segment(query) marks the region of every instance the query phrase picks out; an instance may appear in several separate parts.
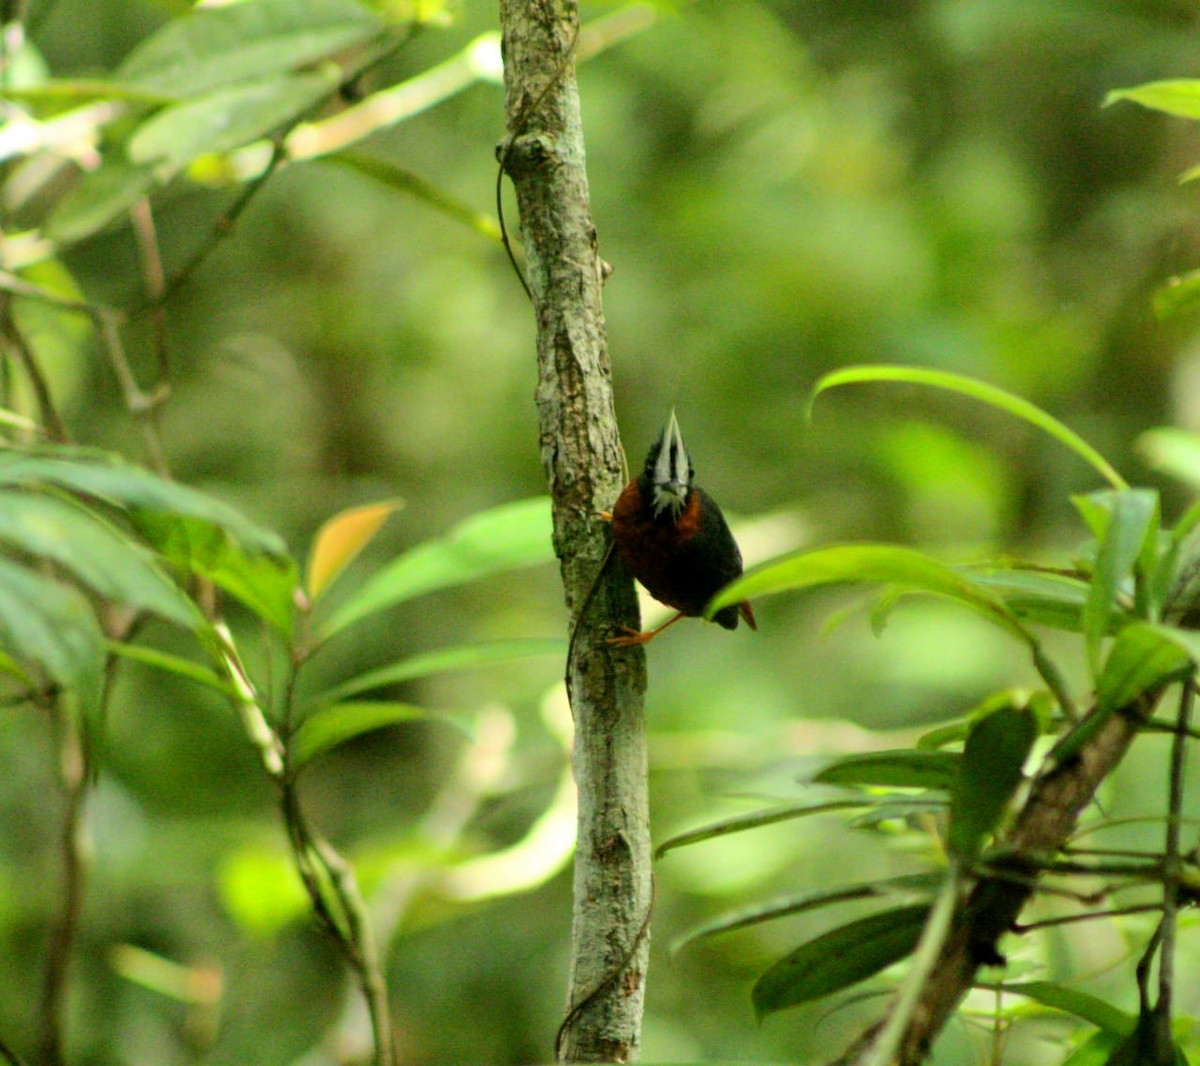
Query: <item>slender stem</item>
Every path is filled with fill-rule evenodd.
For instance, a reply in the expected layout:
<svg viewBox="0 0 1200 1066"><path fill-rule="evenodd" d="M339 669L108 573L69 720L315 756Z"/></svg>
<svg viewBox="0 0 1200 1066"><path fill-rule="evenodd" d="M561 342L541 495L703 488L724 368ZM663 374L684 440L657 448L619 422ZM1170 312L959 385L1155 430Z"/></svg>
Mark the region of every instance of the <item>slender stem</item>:
<svg viewBox="0 0 1200 1066"><path fill-rule="evenodd" d="M1187 741L1195 693L1194 681L1190 679L1182 687L1177 716L1178 730L1173 737L1170 758L1169 797L1163 861L1162 939L1159 966L1159 994L1156 1010L1161 1018L1170 1019L1172 1005L1177 922L1183 861L1180 854L1181 838L1181 816L1183 804Z"/></svg>
<svg viewBox="0 0 1200 1066"><path fill-rule="evenodd" d="M136 203L130 212L146 297L152 308L153 333L160 381L166 381L170 375L170 365L165 304L162 299L166 284L165 274L158 241L152 206L149 198L143 198Z"/></svg>
<svg viewBox="0 0 1200 1066"><path fill-rule="evenodd" d="M1161 908L1158 903L1148 903L1100 912L1092 911L1082 914L1045 919L1029 923L1016 923L1011 928L1014 933L1022 934L1045 928L1105 918L1110 918L1157 911Z"/></svg>
<svg viewBox="0 0 1200 1066"><path fill-rule="evenodd" d="M48 385L39 363L13 318L11 298L5 298L2 316L2 328L7 347L24 371L31 385L45 431L51 440L61 443L67 442L69 437L55 405Z"/></svg>

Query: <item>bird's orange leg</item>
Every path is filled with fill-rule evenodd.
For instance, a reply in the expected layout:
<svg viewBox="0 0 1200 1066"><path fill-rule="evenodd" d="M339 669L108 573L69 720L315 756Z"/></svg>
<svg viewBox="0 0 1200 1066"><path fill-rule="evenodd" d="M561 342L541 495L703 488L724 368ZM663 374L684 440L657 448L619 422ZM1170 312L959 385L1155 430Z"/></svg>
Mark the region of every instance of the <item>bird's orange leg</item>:
<svg viewBox="0 0 1200 1066"><path fill-rule="evenodd" d="M606 640L608 644L620 647L625 647L648 643L652 639L685 616L681 611L661 625L652 630L640 632L625 628L624 635L611 637Z"/></svg>

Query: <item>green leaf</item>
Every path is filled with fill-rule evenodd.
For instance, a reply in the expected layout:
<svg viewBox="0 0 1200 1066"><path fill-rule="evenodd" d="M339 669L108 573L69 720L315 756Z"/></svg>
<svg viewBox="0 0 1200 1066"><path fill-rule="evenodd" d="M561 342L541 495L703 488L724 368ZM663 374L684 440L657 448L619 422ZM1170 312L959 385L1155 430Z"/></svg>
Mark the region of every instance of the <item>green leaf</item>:
<svg viewBox="0 0 1200 1066"><path fill-rule="evenodd" d="M209 688L231 699L239 699L239 694L235 688L206 666L176 655L143 645L111 641L107 645L109 651L114 655L171 673Z"/></svg>
<svg viewBox="0 0 1200 1066"><path fill-rule="evenodd" d="M1097 708L1102 711L1114 711L1130 705L1145 693L1180 678L1193 668L1200 645L1197 634L1188 634L1170 627L1141 623L1132 623L1123 629L1113 644L1097 683Z"/></svg>
<svg viewBox="0 0 1200 1066"><path fill-rule="evenodd" d="M1019 983L1006 983L999 987L1005 994L1012 993L1031 999L1044 1006L1070 1014L1095 1026L1104 1032L1119 1036L1125 1036L1132 1032L1137 1021L1134 1016L1090 994L1051 981L1031 981Z"/></svg>
<svg viewBox="0 0 1200 1066"><path fill-rule="evenodd" d="M1000 598L958 571L914 549L884 544L849 544L831 546L787 556L754 569L729 585L709 603L704 616L710 618L721 608L740 601L795 590L834 584L865 583L889 583L906 592L921 592L948 597L971 608L1028 643L1031 639Z"/></svg>
<svg viewBox="0 0 1200 1066"><path fill-rule="evenodd" d="M264 530L230 506L193 488L164 479L142 468L124 462L120 457L92 450L57 448L52 453L0 450L0 485L28 488L35 485L54 485L130 510L143 509L176 514L204 521L225 529L245 548L286 557L286 547L277 534Z"/></svg>
<svg viewBox="0 0 1200 1066"><path fill-rule="evenodd" d="M104 644L102 633L89 603L77 589L38 575L4 559L0 559L0 647L18 660L37 664L51 678L66 686L78 689L99 684L103 672Z"/></svg>
<svg viewBox="0 0 1200 1066"><path fill-rule="evenodd" d="M356 593L333 612L318 629L318 640L325 640L368 615L429 592L485 578L501 572L547 563L553 559L549 499L541 497L503 505L471 516L451 529L446 535L410 549L368 579Z"/></svg>
<svg viewBox="0 0 1200 1066"><path fill-rule="evenodd" d="M393 725L424 720L454 721L447 716L434 714L426 709L405 703L360 701L335 704L321 708L308 717L297 731L290 746L290 765L298 771L318 756L347 741L369 732Z"/></svg>
<svg viewBox="0 0 1200 1066"><path fill-rule="evenodd" d="M353 170L393 190L415 198L430 207L467 226L486 239L493 241L500 240L499 224L494 217L477 211L467 203L456 198L418 175L387 160L352 150L343 151L320 157L321 161Z"/></svg>
<svg viewBox="0 0 1200 1066"><path fill-rule="evenodd" d="M407 658L343 682L313 698L312 703L333 703L373 689L439 673L474 669L541 656L564 656L567 642L557 638L551 639L515 639L454 646Z"/></svg>
<svg viewBox="0 0 1200 1066"><path fill-rule="evenodd" d="M102 230L147 195L157 182L154 167L133 165L117 153L105 153L99 168L83 176L78 185L63 197L50 212L46 224L46 235L60 246L71 245Z"/></svg>
<svg viewBox="0 0 1200 1066"><path fill-rule="evenodd" d="M1193 270L1182 275L1174 276L1170 278L1153 293L1152 304L1156 317L1162 321L1200 310L1200 270Z"/></svg>
<svg viewBox="0 0 1200 1066"><path fill-rule="evenodd" d="M116 70L115 80L178 98L192 97L235 83L302 68L347 48L366 42L383 32L384 23L367 8L353 0L307 0L299 5L292 0L256 0L252 2L199 8L169 22L134 48Z"/></svg>
<svg viewBox="0 0 1200 1066"><path fill-rule="evenodd" d="M314 73L282 76L267 80L236 84L161 110L149 118L135 131L128 145L129 158L135 164L160 163L172 170L182 169L200 155L225 153L296 121L336 89L341 76L338 70L325 67Z"/></svg>
<svg viewBox="0 0 1200 1066"><path fill-rule="evenodd" d="M1118 489L1127 487L1125 481L1100 453L1065 425L1035 405L1007 391L972 378L942 371L913 367L885 365L867 365L846 368L824 375L815 385L811 395L810 406L820 394L832 388L848 384L890 382L925 385L964 395L985 403L1041 429L1093 467L1109 484Z"/></svg>
<svg viewBox="0 0 1200 1066"><path fill-rule="evenodd" d="M824 768L812 779L816 782L829 784L951 790L955 787L962 758L958 753L919 751L908 749L897 749L842 757Z"/></svg>
<svg viewBox="0 0 1200 1066"><path fill-rule="evenodd" d="M1088 597L1083 613L1083 628L1094 675L1099 673L1100 646L1110 627L1113 617L1121 612L1118 597L1123 583L1132 575L1158 526L1158 494L1150 490L1135 489L1116 492L1103 492L1076 499L1076 505L1095 530L1099 541ZM1103 521L1103 529L1096 529Z"/></svg>
<svg viewBox="0 0 1200 1066"><path fill-rule="evenodd" d="M1135 87L1111 90L1104 99L1105 107L1121 101L1130 101L1147 108L1184 118L1200 119L1200 79L1167 79L1147 83Z"/></svg>
<svg viewBox="0 0 1200 1066"><path fill-rule="evenodd" d="M1086 1040L1073 1050L1060 1066L1104 1066L1122 1039L1102 1030L1094 1033Z"/></svg>
<svg viewBox="0 0 1200 1066"><path fill-rule="evenodd" d="M752 1000L759 1019L776 1011L833 994L873 975L912 953L918 942L930 908L926 904L891 909L837 928L806 943L769 968L756 982L752 992Z"/></svg>
<svg viewBox="0 0 1200 1066"><path fill-rule="evenodd" d="M38 558L53 560L103 598L153 613L191 629L201 623L203 617L196 606L159 569L150 553L141 545L124 536L78 505L43 495L0 491L0 541Z"/></svg>
<svg viewBox="0 0 1200 1066"><path fill-rule="evenodd" d="M878 797L865 797L814 804L795 804L741 814L712 823L700 828L675 835L659 845L655 852L655 858L661 858L671 850L732 834L801 817L872 806L877 802Z"/></svg>
<svg viewBox="0 0 1200 1066"><path fill-rule="evenodd" d="M985 838L995 829L1023 778L1023 767L1038 736L1038 725L1033 711L1023 704L999 708L976 721L968 734L951 794L948 842L950 852L961 861L970 862L977 857Z"/></svg>
<svg viewBox="0 0 1200 1066"><path fill-rule="evenodd" d="M132 516L135 525L151 544L171 563L185 572L195 574L229 593L284 634L290 634L294 623L295 598L298 586L298 567L289 557L244 550L226 531L205 521L173 514L138 512Z"/></svg>
<svg viewBox="0 0 1200 1066"><path fill-rule="evenodd" d="M973 582L999 596L1012 614L1021 621L1068 631L1079 631L1082 626L1083 608L1087 601L1089 586L1087 582L1069 576L1016 569L971 568L968 572Z"/></svg>
<svg viewBox="0 0 1200 1066"><path fill-rule="evenodd" d="M768 921L851 900L899 895L928 894L937 888L945 878L942 873L919 873L852 885L837 889L786 895L775 899L726 913L689 931L671 943L670 950L672 955L698 939L747 927Z"/></svg>

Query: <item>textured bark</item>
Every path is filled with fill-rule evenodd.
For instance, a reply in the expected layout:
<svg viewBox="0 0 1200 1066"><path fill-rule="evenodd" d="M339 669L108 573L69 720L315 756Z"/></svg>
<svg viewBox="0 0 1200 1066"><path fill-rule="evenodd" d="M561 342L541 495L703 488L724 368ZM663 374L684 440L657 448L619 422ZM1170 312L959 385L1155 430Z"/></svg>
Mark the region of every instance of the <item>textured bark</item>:
<svg viewBox="0 0 1200 1066"><path fill-rule="evenodd" d="M1100 783L1118 766L1160 693L1147 694L1138 704L1109 716L1074 756L1040 774L1003 844L1011 851L1006 866L1014 878L981 878L957 914L954 930L948 939L915 1008L892 1062L902 1066L917 1066L925 1060L936 1037L973 985L978 969L984 962L999 961L996 942L1009 930L1032 895L1040 865L1059 851L1073 831L1080 813L1091 802ZM857 1066L874 1061L875 1042L883 1026L877 1023L864 1033L834 1066Z"/></svg>
<svg viewBox="0 0 1200 1066"><path fill-rule="evenodd" d="M542 455L553 503L555 545L574 633L567 678L575 725L574 769L579 801L568 1019L558 1051L562 1061L633 1061L638 1050L648 946L646 923L652 901L643 702L646 660L640 648L614 649L603 642L613 626L639 624L632 581L619 566L609 566L597 582L610 537L597 512L610 508L621 487L623 463L614 410L601 299L603 266L591 217L573 52L578 27L576 6L563 0L501 0L508 134L500 158L515 187L537 327L538 383L536 395Z"/></svg>

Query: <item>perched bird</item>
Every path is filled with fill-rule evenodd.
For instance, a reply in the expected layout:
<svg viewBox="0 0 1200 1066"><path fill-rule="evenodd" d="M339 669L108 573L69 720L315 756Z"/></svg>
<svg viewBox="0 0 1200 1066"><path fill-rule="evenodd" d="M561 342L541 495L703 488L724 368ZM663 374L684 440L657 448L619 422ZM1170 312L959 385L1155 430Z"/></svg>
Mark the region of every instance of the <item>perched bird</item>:
<svg viewBox="0 0 1200 1066"><path fill-rule="evenodd" d="M649 451L642 472L622 490L610 518L616 547L629 570L654 598L680 612L656 629L614 637L608 642L619 645L645 643L683 616L699 616L715 594L744 571L740 551L715 500L693 482L693 469L673 410L667 426ZM740 615L752 629L757 629L750 603L745 601L719 610L712 619L727 629L736 629Z"/></svg>

